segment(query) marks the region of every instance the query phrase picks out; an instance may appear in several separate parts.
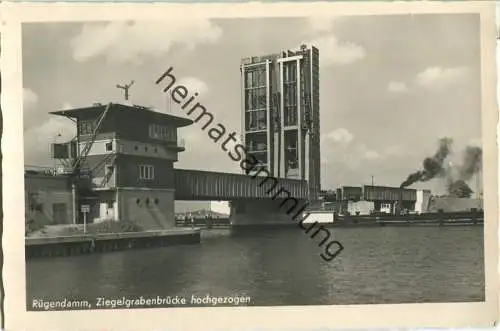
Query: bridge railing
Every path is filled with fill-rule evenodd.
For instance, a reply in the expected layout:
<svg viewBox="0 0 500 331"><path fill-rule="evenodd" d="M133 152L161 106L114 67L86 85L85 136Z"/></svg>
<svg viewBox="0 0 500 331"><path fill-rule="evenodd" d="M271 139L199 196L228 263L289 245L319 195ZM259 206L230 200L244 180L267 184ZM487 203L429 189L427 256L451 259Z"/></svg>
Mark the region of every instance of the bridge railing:
<svg viewBox="0 0 500 331"><path fill-rule="evenodd" d="M37 166L29 165L25 165L24 169L25 171L25 173L37 173L45 175L55 176L58 173L57 168L51 167Z"/></svg>
<svg viewBox="0 0 500 331"><path fill-rule="evenodd" d="M305 199L308 195L307 181L284 179L261 176L254 177L249 175L191 170L181 169L175 169L175 194L177 200L230 200L240 198L267 198L278 197L282 198L293 197L297 199Z"/></svg>

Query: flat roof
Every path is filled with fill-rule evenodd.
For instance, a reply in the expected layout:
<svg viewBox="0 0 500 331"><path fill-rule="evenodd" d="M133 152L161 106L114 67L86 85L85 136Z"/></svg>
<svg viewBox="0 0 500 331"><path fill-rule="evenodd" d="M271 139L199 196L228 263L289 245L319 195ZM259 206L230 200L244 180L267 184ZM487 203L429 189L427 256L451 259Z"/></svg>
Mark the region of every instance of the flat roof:
<svg viewBox="0 0 500 331"><path fill-rule="evenodd" d="M417 191L417 189L413 188L402 188L394 186L388 186L370 185L364 185L360 186L342 186L338 188L341 189L351 189L362 190L365 188L372 188L378 190L394 190L413 191Z"/></svg>
<svg viewBox="0 0 500 331"><path fill-rule="evenodd" d="M174 123L177 127L181 127L186 126L193 124L193 121L189 119L172 115L159 112L146 107L135 105L128 105L113 103L111 103L111 107L109 111L114 113L118 112L122 112L130 114L133 112L140 112L148 114L153 117L155 117L162 121L168 121ZM108 104L99 104L88 107L78 108L49 112L50 114L72 118L78 119L90 114L97 114L103 112Z"/></svg>
<svg viewBox="0 0 500 331"><path fill-rule="evenodd" d="M284 49L278 52L268 54L264 54L249 56L245 57L240 60L240 64L243 65L255 64L264 62L266 60L274 60L279 58L283 58L292 57L301 54L305 51L314 50L318 49L313 45L304 44L299 47L294 49Z"/></svg>
<svg viewBox="0 0 500 331"><path fill-rule="evenodd" d="M365 188L369 187L367 188L382 189L392 189L403 190L410 191L414 191L417 189L412 188L408 188L404 187L404 188L393 186L387 186L369 185L363 185L364 189Z"/></svg>

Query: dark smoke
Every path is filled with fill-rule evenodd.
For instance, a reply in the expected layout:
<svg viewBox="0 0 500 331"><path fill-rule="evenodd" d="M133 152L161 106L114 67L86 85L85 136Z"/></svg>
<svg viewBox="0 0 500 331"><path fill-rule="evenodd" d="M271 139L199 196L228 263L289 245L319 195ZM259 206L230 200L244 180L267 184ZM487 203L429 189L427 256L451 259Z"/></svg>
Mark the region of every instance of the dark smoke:
<svg viewBox="0 0 500 331"><path fill-rule="evenodd" d="M400 186L402 188L409 186L419 181L427 181L438 176L444 176L446 172L443 166L445 158L450 154L451 150L452 139L448 138L443 138L439 140L439 144L437 152L431 157L427 157L423 162L423 169L409 175L407 178Z"/></svg>
<svg viewBox="0 0 500 331"><path fill-rule="evenodd" d="M458 178L454 178L451 174L448 177L448 192L450 196L462 198L470 198L473 191L466 182L470 181L473 176L481 170L482 166L482 149L479 147L467 146L464 152L464 156L463 163L457 167L456 176Z"/></svg>
<svg viewBox="0 0 500 331"><path fill-rule="evenodd" d="M449 182L448 187L447 186L449 196L453 197L462 198L470 198L473 192L473 191L465 181L460 179L455 181Z"/></svg>
<svg viewBox="0 0 500 331"><path fill-rule="evenodd" d="M479 147L467 146L463 155L463 162L459 165L454 165L447 168L443 165L445 160L451 152L452 139L448 138L442 138L439 142L439 146L437 151L434 156L424 159L423 164L423 169L409 175L407 179L399 186L402 188L409 186L417 182L424 182L437 177L446 177L448 194L455 197L469 197L473 192L467 182L471 180L474 175L481 171L482 165L482 149Z"/></svg>
<svg viewBox="0 0 500 331"><path fill-rule="evenodd" d="M464 153L464 160L462 165L459 170L459 179L464 181L468 181L472 178L474 174L478 173L482 167L482 148L478 147L467 146Z"/></svg>

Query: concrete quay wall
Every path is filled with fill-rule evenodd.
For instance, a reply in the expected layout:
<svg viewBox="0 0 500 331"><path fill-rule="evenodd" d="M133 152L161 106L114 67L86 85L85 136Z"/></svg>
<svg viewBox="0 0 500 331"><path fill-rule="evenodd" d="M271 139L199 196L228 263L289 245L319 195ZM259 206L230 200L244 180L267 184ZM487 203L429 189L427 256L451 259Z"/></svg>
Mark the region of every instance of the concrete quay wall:
<svg viewBox="0 0 500 331"><path fill-rule="evenodd" d="M45 257L55 257L107 252L135 249L159 247L188 244L196 244L201 242L201 230L196 229L181 229L161 231L151 231L124 233L116 233L92 235L26 238L25 241L25 255L26 259Z"/></svg>

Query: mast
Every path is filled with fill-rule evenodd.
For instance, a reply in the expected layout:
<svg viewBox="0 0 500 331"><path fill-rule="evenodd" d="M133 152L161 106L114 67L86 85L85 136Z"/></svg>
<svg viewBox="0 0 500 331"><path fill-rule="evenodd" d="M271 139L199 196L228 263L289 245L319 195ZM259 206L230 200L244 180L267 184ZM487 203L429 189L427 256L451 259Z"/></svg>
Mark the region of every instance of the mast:
<svg viewBox="0 0 500 331"><path fill-rule="evenodd" d="M129 91L130 87L134 84L134 80L133 80L128 84L120 85L116 85L116 87L123 90L124 92L124 97L125 101L128 101L129 99Z"/></svg>

